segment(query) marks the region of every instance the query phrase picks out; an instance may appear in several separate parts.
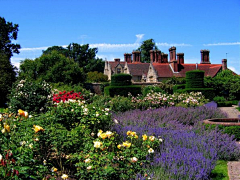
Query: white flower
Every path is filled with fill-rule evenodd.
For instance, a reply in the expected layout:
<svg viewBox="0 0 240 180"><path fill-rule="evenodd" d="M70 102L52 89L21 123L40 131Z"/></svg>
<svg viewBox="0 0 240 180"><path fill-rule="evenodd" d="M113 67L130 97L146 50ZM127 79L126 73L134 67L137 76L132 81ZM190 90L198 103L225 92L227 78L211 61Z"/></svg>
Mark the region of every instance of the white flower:
<svg viewBox="0 0 240 180"><path fill-rule="evenodd" d="M47 161L45 159L43 162L43 165L46 165L47 163Z"/></svg>
<svg viewBox="0 0 240 180"><path fill-rule="evenodd" d="M96 111L96 117L100 116L99 115L98 111L97 113Z"/></svg>
<svg viewBox="0 0 240 180"><path fill-rule="evenodd" d="M31 144L33 143L29 144L29 148L32 149L33 148L33 144Z"/></svg>
<svg viewBox="0 0 240 180"><path fill-rule="evenodd" d="M2 118L2 114L0 114L0 120Z"/></svg>
<svg viewBox="0 0 240 180"><path fill-rule="evenodd" d="M135 163L136 162L139 160L135 157L133 157L132 159L131 157L131 162Z"/></svg>
<svg viewBox="0 0 240 180"><path fill-rule="evenodd" d="M91 159L89 158L83 161L86 163L90 163L91 161Z"/></svg>
<svg viewBox="0 0 240 180"><path fill-rule="evenodd" d="M151 147L148 151L150 153L154 153L154 151Z"/></svg>
<svg viewBox="0 0 240 180"><path fill-rule="evenodd" d="M26 141L21 141L20 144L22 146L26 144Z"/></svg>
<svg viewBox="0 0 240 180"><path fill-rule="evenodd" d="M108 115L108 113L105 113L105 115Z"/></svg>
<svg viewBox="0 0 240 180"><path fill-rule="evenodd" d="M99 141L95 141L94 144L95 149L96 148L100 148L102 144L103 143Z"/></svg>
<svg viewBox="0 0 240 180"><path fill-rule="evenodd" d="M0 131L4 134L6 132L5 128Z"/></svg>
<svg viewBox="0 0 240 180"><path fill-rule="evenodd" d="M105 112L106 110L108 113L109 109L110 108L105 108Z"/></svg>
<svg viewBox="0 0 240 180"><path fill-rule="evenodd" d="M92 169L92 166L88 166L87 169L88 170Z"/></svg>
<svg viewBox="0 0 240 180"><path fill-rule="evenodd" d="M163 139L159 138L159 141L162 142L163 142Z"/></svg>
<svg viewBox="0 0 240 180"><path fill-rule="evenodd" d="M0 162L3 158L3 157L0 153Z"/></svg>
<svg viewBox="0 0 240 180"><path fill-rule="evenodd" d="M113 120L115 124L118 124L118 120L116 119Z"/></svg>
<svg viewBox="0 0 240 180"><path fill-rule="evenodd" d="M64 174L60 177L65 180L68 178L68 175Z"/></svg>

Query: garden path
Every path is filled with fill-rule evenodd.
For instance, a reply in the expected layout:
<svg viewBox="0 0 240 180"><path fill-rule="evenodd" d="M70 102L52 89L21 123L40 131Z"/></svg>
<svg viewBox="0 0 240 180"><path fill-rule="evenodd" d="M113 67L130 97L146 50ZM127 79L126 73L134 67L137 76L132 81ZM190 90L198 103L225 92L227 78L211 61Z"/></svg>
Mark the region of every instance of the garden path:
<svg viewBox="0 0 240 180"><path fill-rule="evenodd" d="M240 160L236 161L229 161L228 164L228 170L229 180L240 180ZM220 109L224 112L226 112L229 118L238 118L238 117L240 114L240 113L236 108L236 106L232 106L234 107L219 107L219 109ZM240 143L240 142L236 142L239 143Z"/></svg>

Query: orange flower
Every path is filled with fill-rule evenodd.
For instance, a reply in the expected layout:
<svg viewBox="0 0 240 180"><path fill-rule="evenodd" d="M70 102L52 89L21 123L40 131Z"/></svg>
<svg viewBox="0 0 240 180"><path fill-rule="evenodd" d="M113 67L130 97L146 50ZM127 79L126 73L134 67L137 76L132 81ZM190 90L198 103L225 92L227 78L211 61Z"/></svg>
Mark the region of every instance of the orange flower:
<svg viewBox="0 0 240 180"><path fill-rule="evenodd" d="M40 131L44 131L44 130L41 126L35 125L32 126L35 128L33 128L35 132L36 133Z"/></svg>

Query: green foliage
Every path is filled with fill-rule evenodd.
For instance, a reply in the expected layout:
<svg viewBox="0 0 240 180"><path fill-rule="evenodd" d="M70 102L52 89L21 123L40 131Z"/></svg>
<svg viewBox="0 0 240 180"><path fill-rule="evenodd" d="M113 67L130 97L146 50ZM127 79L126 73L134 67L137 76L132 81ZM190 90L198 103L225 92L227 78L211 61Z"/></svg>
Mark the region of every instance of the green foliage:
<svg viewBox="0 0 240 180"><path fill-rule="evenodd" d="M102 72L95 71L93 72L89 72L87 73L87 77L86 82L107 82L108 80L108 76L103 74Z"/></svg>
<svg viewBox="0 0 240 180"><path fill-rule="evenodd" d="M213 99L214 101L218 103L219 102L225 102L227 100L222 96L215 96Z"/></svg>
<svg viewBox="0 0 240 180"><path fill-rule="evenodd" d="M215 92L213 88L188 88L184 89L180 89L175 92L179 93L183 93L198 92L202 92L203 95L206 99L213 100L213 99L215 96Z"/></svg>
<svg viewBox="0 0 240 180"><path fill-rule="evenodd" d="M84 81L85 79L85 75L82 69L73 60L68 58L61 54L56 51L51 51L50 53L44 54L39 58L38 58L34 60L25 59L27 60L21 62L19 75L19 79L40 80L44 80L49 83L56 83L61 82L65 84L76 84Z"/></svg>
<svg viewBox="0 0 240 180"><path fill-rule="evenodd" d="M142 92L143 96L146 96L148 93L153 92L158 92L165 93L159 86L155 85L148 85L150 86L145 86L143 89L143 94Z"/></svg>
<svg viewBox="0 0 240 180"><path fill-rule="evenodd" d="M185 78L181 78L173 76L174 77L172 77L168 79L163 81L163 83L168 84L176 85L177 84L185 84L186 83L186 79Z"/></svg>
<svg viewBox="0 0 240 180"><path fill-rule="evenodd" d="M228 173L228 168L227 163L229 162L222 160L218 160L216 163L216 165L214 169L212 171L210 176L212 180L229 180Z"/></svg>
<svg viewBox="0 0 240 180"><path fill-rule="evenodd" d="M16 68L12 65L11 64L10 59L8 59L6 55L2 53L0 53L0 107L6 107L5 103L8 101L7 97L10 92L12 85L15 82L16 78L16 71L15 73Z"/></svg>
<svg viewBox="0 0 240 180"><path fill-rule="evenodd" d="M21 81L15 83L12 89L10 97L9 108L11 112L15 112L19 109L23 109L29 112L37 113L46 111L47 107L51 102L50 103L52 97L51 86L45 82L38 82L25 80L21 80Z"/></svg>
<svg viewBox="0 0 240 180"><path fill-rule="evenodd" d="M141 62L149 63L150 61L150 50L156 50L158 49L153 39L149 39L144 41L143 41L141 45L141 46L136 50L141 51Z"/></svg>
<svg viewBox="0 0 240 180"><path fill-rule="evenodd" d="M116 95L123 96L127 97L129 93L133 95L134 96L138 96L136 95L141 94L141 86L133 85L129 86L109 86L105 87L104 92L104 94L110 96L110 97L114 97Z"/></svg>
<svg viewBox="0 0 240 180"><path fill-rule="evenodd" d="M15 44L10 41L14 40L17 40L18 30L18 24L14 24L13 26L12 22L6 22L5 18L1 17L0 18L0 51L1 51L6 55L9 60L13 55L13 53L15 53L19 54L20 45L19 44Z"/></svg>
<svg viewBox="0 0 240 180"><path fill-rule="evenodd" d="M226 133L230 135L234 135L237 141L239 141L240 139L240 126L225 126L224 128L223 126L224 132L225 133Z"/></svg>
<svg viewBox="0 0 240 180"><path fill-rule="evenodd" d="M217 96L222 96L226 98L228 100L239 100L240 98L240 76L233 74L233 72L229 70L224 70L216 75L214 78L208 77L205 78L204 82L206 87L210 87L214 88L215 92Z"/></svg>
<svg viewBox="0 0 240 180"><path fill-rule="evenodd" d="M173 86L173 92L177 92L177 90L181 89L185 89L186 85L184 84L179 84L181 85L177 85Z"/></svg>
<svg viewBox="0 0 240 180"><path fill-rule="evenodd" d="M194 71L190 71L186 72L186 88L203 88L204 86L204 71L196 70L192 70Z"/></svg>
<svg viewBox="0 0 240 180"><path fill-rule="evenodd" d="M127 86L132 84L131 80L132 78L133 77L129 74L125 74L121 73L120 74L116 74L111 77L111 86Z"/></svg>

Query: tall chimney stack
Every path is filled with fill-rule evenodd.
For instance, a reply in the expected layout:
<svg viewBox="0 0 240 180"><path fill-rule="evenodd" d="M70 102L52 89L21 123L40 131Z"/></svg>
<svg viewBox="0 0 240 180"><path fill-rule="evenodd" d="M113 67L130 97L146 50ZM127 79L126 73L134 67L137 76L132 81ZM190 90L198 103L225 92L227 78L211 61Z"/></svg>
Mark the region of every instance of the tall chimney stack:
<svg viewBox="0 0 240 180"><path fill-rule="evenodd" d="M227 59L222 59L222 70L226 70L227 68Z"/></svg>
<svg viewBox="0 0 240 180"><path fill-rule="evenodd" d="M208 50L202 50L200 51L201 55L201 63L199 64L211 64L209 59L209 55L210 51Z"/></svg>

